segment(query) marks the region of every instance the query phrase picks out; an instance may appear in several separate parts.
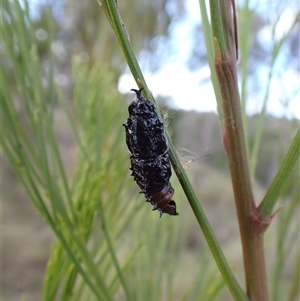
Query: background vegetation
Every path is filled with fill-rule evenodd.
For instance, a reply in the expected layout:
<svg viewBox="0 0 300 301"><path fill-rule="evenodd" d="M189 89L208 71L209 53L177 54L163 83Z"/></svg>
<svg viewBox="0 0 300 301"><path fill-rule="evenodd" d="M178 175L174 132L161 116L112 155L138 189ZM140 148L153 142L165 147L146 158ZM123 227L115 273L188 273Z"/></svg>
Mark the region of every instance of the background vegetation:
<svg viewBox="0 0 300 301"><path fill-rule="evenodd" d="M50 6L41 2L30 15L28 3L4 0L2 4L3 14L1 26L2 37L1 112L2 116L1 141L3 217L2 282L4 300L232 300L230 295L214 262L176 178L171 178L176 190L175 199L179 206L180 217L175 219L164 216L160 221L143 199L129 175L129 159L124 140L124 131L121 125L127 115L127 106L133 98L132 94L126 99L118 94L117 81L126 65L107 20L97 3L68 1L62 5L59 1ZM213 114L169 110L168 124L175 145L201 155L211 152L210 156L198 160L189 166L187 171L225 254L238 279L243 279L242 255L229 174L218 118ZM299 164L294 169L281 196L282 209L276 216L266 234L267 269L270 283L271 300L297 300L299 296ZM185 14L185 6L179 1L132 1L131 5L120 3L120 10L134 49L147 57L147 65L156 70L163 65L168 53L162 45L171 46L170 29ZM297 120L279 119L266 115L264 108L261 116L245 117L248 147L253 159L252 167L256 199L261 200L280 165L299 126ZM264 64L263 57L269 55L255 38L255 27L250 26L258 15L241 4L239 20L248 21L248 25L240 28L253 29L254 44L243 44L251 32L241 34L241 73L251 81L255 76L255 68L246 69L246 61ZM279 52L282 43L290 50L291 60L297 63L290 68L298 68L295 49L295 29L300 25L296 21L289 34L273 45ZM203 49L195 47L191 58L193 67L204 63ZM195 159L195 155L181 158L185 164L191 159Z"/></svg>

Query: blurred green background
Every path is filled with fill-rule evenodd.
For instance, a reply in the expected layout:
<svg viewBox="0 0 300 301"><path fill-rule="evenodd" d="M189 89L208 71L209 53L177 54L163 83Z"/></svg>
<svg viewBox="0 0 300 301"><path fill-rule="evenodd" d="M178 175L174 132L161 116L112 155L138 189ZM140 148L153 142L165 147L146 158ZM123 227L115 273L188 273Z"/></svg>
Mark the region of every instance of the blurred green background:
<svg viewBox="0 0 300 301"><path fill-rule="evenodd" d="M118 80L125 71L126 65L113 33L99 5L94 1L56 1L22 2L3 0L1 28L1 61L2 67L1 96L3 120L1 134L4 146L1 151L2 243L2 300L98 300L86 285L86 278L80 276L53 233L53 229L62 233L72 247L72 237L60 222L60 201L73 223L74 233L78 233L114 300L149 300L232 300L224 284L176 178L172 177L179 214L176 219L165 215L159 220L157 211L153 213L130 176L129 161L122 124L127 117L127 107L135 95L123 95L118 92ZM168 107L168 98L158 96L159 106L167 112L168 129L187 169L188 174L226 256L236 275L243 285L242 257L231 184L217 114L178 110ZM272 300L299 300L299 288L294 286L299 276L299 168L298 164L281 198L282 207L266 234L266 257ZM142 53L149 72L158 71L174 45L171 41L172 28L187 15L185 1L120 1L119 5L121 14L137 56ZM260 115L247 117L248 149L252 148L258 131L262 130L262 137L252 170L254 191L257 202L262 199L280 164L299 125L297 119L277 118L262 112L265 121L262 126ZM266 67L269 54L255 38L258 29L252 21L259 14L252 10L248 21L255 43L248 46L251 60ZM196 43L188 61L194 67L206 64L205 48ZM299 43L292 28L290 39L285 40L292 61L297 61L295 49ZM115 252L126 280L127 294L122 291L122 278L113 257L107 233L111 236ZM40 192L36 199L28 196L34 186ZM28 175L24 170L32 172L35 184L27 183ZM255 77L255 70L249 68L248 78ZM20 145L13 142L16 132L20 137ZM288 67L299 71L299 63ZM195 42L201 33L199 27L195 34ZM22 163L22 151L28 159ZM10 120L5 112L12 112ZM48 210L41 209L42 202ZM30 170L24 162L30 162ZM49 220L55 221L49 228ZM46 210L52 218L47 219ZM50 177L45 171L46 164Z"/></svg>

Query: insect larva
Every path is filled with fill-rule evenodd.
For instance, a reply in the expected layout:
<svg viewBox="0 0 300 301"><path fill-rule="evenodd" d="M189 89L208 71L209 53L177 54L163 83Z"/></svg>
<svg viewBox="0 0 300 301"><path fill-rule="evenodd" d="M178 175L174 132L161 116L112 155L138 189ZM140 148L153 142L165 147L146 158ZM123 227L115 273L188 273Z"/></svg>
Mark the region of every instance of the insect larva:
<svg viewBox="0 0 300 301"><path fill-rule="evenodd" d="M164 212L172 215L179 215L176 211L176 204L172 199L174 190L169 181L172 173L169 159L169 155L167 143L165 135L163 122L159 118L155 110L155 107L152 102L141 95L142 87L140 90L130 89L136 93L137 98L128 107L129 116L124 125L126 133L126 142L130 155L132 175L140 188L145 195L147 201L153 205L153 210L160 210L160 218Z"/></svg>

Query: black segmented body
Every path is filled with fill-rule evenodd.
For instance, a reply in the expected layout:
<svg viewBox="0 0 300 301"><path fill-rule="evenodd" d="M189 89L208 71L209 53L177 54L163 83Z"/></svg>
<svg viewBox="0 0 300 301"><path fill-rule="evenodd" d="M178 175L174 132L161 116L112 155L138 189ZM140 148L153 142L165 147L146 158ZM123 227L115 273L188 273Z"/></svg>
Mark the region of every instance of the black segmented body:
<svg viewBox="0 0 300 301"><path fill-rule="evenodd" d="M153 210L160 210L160 217L164 212L173 215L179 215L176 211L176 204L172 199L174 190L169 181L171 174L171 169L167 143L164 132L164 126L162 122L155 111L155 107L152 102L141 95L142 88L139 90L131 89L137 94L137 99L131 103L128 109L129 116L124 125L126 133L126 141L130 154L132 175L146 197L147 201L154 205Z"/></svg>

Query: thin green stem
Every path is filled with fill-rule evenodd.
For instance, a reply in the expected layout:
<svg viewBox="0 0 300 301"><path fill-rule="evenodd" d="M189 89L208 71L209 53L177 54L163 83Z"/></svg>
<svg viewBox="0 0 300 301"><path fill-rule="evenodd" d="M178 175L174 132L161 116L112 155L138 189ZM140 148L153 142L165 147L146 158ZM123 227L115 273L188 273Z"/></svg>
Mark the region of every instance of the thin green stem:
<svg viewBox="0 0 300 301"><path fill-rule="evenodd" d="M74 251L71 247L69 242L66 239L62 232L54 225L50 224L55 233L58 237L69 257L73 262L76 267L91 289L95 294L99 300L106 300L111 301L113 300L106 286L103 281L103 278L99 276L98 272L94 264L91 260L89 255L86 249L75 235L70 231L73 240L77 246L80 254L83 260L79 260L75 255ZM83 269L82 265L82 261L86 262L89 273ZM92 277L88 274L91 273L97 281L97 285L91 281Z"/></svg>
<svg viewBox="0 0 300 301"><path fill-rule="evenodd" d="M174 148L169 137L168 136L168 140L170 148L171 159L172 165L180 183L193 210L197 220L200 226L215 260L224 279L235 300L248 300L248 299L234 276L227 262L208 221L202 208L199 203L194 191L188 178L177 156Z"/></svg>
<svg viewBox="0 0 300 301"><path fill-rule="evenodd" d="M248 120L247 111L246 113L247 105L247 85L249 68L248 67L248 62L250 54L251 30L251 23L253 11L249 7L249 1L245 1L244 6L238 11L240 12L238 20L239 28L239 36L243 38L239 38L240 51L241 55L239 61L241 76L241 95L242 113L244 125L244 131L247 150L247 153L250 154L249 145ZM252 166L251 161L249 162L250 168L250 175Z"/></svg>
<svg viewBox="0 0 300 301"><path fill-rule="evenodd" d="M116 1L108 0L104 1L98 0L104 11L115 33L126 60L129 68L139 87L141 87L141 82L148 96L150 95L149 90L147 86L141 70L135 56L131 46L130 41L129 35L123 22L120 16L118 9L116 5Z"/></svg>
<svg viewBox="0 0 300 301"><path fill-rule="evenodd" d="M224 128L224 123L222 107L221 95L215 68L214 67L214 57L215 59L214 43L212 39L212 32L207 12L206 5L206 1L204 0L199 0L201 17L202 21L203 33L207 50L207 56L209 65L211 72L211 77L214 91L216 98L217 104L218 114L220 117L221 127Z"/></svg>
<svg viewBox="0 0 300 301"><path fill-rule="evenodd" d="M228 287L236 300L247 300L247 298L234 276L225 258L201 207L177 155L174 149L171 139L167 133L166 134L169 143L171 162L173 167L185 193L195 214L199 224L207 240L207 242L210 248ZM147 88L146 84L128 39L128 34L118 12L115 1L111 0L101 1L101 4L114 30L130 69L139 86L142 80L142 85Z"/></svg>
<svg viewBox="0 0 300 301"><path fill-rule="evenodd" d="M293 22L286 34L282 36L282 38L277 42L275 37L276 33L275 30L278 25L280 18L279 14L273 27L272 36L272 40L276 41L273 46L272 53L272 58L268 74L268 77L265 90L265 94L262 103L262 108L259 117L258 129L254 140L254 144L251 150L250 155L250 173L252 178L254 177L256 166L258 153L261 142L264 127L264 123L266 118L266 111L270 93L271 83L274 74L275 66L276 62L280 54L280 50L286 41L289 36L289 34L298 23L300 14L299 12L295 17Z"/></svg>
<svg viewBox="0 0 300 301"><path fill-rule="evenodd" d="M115 253L115 249L108 230L107 227L105 217L104 209L100 200L99 205L99 210L101 221L100 219L102 229L107 243L109 252L112 258L112 260L114 264L118 274L118 278L119 278L122 284L126 297L127 301L132 299L128 289L126 281L122 270L120 267L119 262Z"/></svg>
<svg viewBox="0 0 300 301"><path fill-rule="evenodd" d="M299 160L300 148L300 128L296 134L288 151L279 169L268 190L261 203L258 208L260 212L262 218L266 218L266 219L270 218L273 212L276 203L279 197L280 193L282 189L286 183L289 175L295 167L298 160Z"/></svg>

